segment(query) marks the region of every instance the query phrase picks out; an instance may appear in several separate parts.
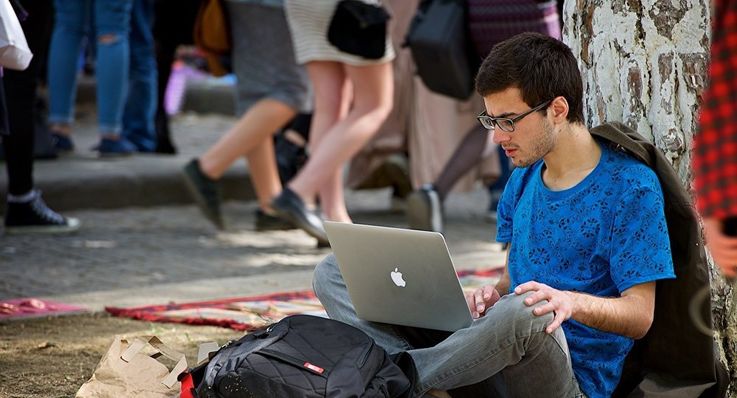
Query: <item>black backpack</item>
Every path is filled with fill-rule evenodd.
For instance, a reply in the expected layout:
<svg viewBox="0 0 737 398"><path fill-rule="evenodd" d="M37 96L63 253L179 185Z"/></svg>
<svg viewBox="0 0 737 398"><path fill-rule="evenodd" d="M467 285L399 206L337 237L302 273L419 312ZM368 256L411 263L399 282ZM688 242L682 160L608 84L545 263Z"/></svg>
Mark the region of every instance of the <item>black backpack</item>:
<svg viewBox="0 0 737 398"><path fill-rule="evenodd" d="M182 385L182 397L205 398L266 397L272 398L314 397L410 397L415 371L411 357L404 352L393 359L365 333L358 329L338 321L307 315L295 315L287 317L263 330L253 332L227 344L214 354L208 363L181 375Z"/></svg>
<svg viewBox="0 0 737 398"><path fill-rule="evenodd" d="M481 61L472 48L468 36L465 0L423 0L420 4L410 26L405 45L409 47L419 76L426 87L433 92L461 100L467 100L473 92L475 76Z"/></svg>

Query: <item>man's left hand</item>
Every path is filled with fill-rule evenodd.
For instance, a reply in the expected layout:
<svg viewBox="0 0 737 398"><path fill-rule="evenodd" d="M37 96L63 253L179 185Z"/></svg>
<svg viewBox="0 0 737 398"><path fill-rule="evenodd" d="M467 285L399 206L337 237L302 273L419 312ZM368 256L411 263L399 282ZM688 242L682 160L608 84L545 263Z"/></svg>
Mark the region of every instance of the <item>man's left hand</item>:
<svg viewBox="0 0 737 398"><path fill-rule="evenodd" d="M539 316L554 312L554 318L546 329L546 333L552 333L556 329L565 321L572 317L575 309L575 300L568 292L557 290L544 284L532 281L521 284L514 289L514 293L519 295L529 292L534 292L523 301L528 306L533 306L543 300L548 302L533 309L533 314Z"/></svg>

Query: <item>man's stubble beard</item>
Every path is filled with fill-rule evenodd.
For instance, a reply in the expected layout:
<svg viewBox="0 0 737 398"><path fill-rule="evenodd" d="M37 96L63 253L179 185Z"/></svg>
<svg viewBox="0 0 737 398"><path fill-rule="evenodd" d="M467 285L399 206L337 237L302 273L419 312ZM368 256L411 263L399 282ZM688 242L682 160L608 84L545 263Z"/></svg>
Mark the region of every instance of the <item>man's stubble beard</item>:
<svg viewBox="0 0 737 398"><path fill-rule="evenodd" d="M526 167L535 163L552 151L555 142L553 126L549 123L547 119L543 119L543 130L534 141L529 152L530 156L525 159L519 159L519 163L515 158L513 162L516 167Z"/></svg>

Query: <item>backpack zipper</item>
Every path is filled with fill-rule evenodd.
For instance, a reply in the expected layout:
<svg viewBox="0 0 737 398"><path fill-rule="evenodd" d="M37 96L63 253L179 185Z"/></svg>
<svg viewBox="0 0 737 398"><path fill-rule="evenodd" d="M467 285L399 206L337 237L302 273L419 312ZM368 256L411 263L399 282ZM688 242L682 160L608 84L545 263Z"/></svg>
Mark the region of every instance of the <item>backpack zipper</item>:
<svg viewBox="0 0 737 398"><path fill-rule="evenodd" d="M369 346L362 355L362 356L358 362L358 364L359 368L364 366L366 362L368 359L370 353L373 349L375 345L375 341L372 339L368 339L370 340L370 344Z"/></svg>

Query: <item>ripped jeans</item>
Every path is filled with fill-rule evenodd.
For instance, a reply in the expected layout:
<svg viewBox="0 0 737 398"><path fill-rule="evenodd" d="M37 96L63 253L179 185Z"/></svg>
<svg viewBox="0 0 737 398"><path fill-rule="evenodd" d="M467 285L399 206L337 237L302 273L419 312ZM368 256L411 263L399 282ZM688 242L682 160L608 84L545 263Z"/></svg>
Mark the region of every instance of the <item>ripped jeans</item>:
<svg viewBox="0 0 737 398"><path fill-rule="evenodd" d="M130 20L133 0L55 0L55 21L49 53L48 68L49 100L49 122L53 124L67 124L73 121L80 56L84 38L88 39L88 46L93 46L96 50L96 89L98 120L98 128L101 133L119 134L122 127L123 112L127 95L130 56L129 41Z"/></svg>

